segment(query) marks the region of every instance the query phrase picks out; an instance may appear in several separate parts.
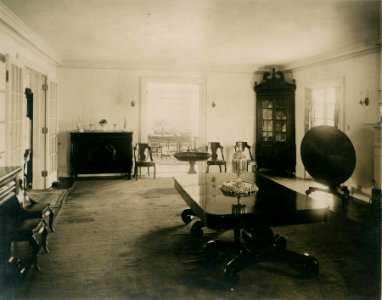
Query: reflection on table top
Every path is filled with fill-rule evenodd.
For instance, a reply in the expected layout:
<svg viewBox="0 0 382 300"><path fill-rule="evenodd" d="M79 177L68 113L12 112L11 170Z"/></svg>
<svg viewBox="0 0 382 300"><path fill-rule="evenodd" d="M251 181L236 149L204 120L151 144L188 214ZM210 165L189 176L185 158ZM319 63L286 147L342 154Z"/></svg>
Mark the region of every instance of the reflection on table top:
<svg viewBox="0 0 382 300"><path fill-rule="evenodd" d="M203 222L207 226L212 217L216 223L216 218L230 218L240 216L241 220L246 218L252 222L258 222L268 226L275 226L297 224L326 221L329 210L329 206L326 200L315 200L304 194L298 193L255 173L245 173L241 175L242 180L256 183L260 191L248 196L239 198L225 195L220 189L223 182L236 179L236 174L230 173L202 173L200 174L178 176L174 177L174 183L177 190L190 207ZM239 216L236 208L239 204L241 208ZM217 226L212 223L212 228Z"/></svg>

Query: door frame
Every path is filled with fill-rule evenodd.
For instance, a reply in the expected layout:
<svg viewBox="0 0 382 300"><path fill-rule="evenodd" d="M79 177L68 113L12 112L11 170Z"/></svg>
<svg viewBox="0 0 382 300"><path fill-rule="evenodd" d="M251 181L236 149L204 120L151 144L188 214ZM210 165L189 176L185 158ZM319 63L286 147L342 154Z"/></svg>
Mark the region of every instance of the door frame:
<svg viewBox="0 0 382 300"><path fill-rule="evenodd" d="M48 161L50 154L48 150L48 136L50 131L48 122L50 119L50 109L49 105L50 97L50 93L52 89L48 76L25 66L24 73L25 75L24 88L31 88L33 95L33 137L32 150L33 166L33 180L32 185L33 189L46 189L51 187L52 183L57 180L57 170L54 172L50 172L50 165ZM57 144L55 148L57 151Z"/></svg>
<svg viewBox="0 0 382 300"><path fill-rule="evenodd" d="M45 100L45 127L47 130L44 135L45 155L45 168L46 173L45 180L45 188L51 187L53 182L57 180L58 174L58 86L57 82L50 80L46 77L46 84L47 88Z"/></svg>
<svg viewBox="0 0 382 300"><path fill-rule="evenodd" d="M32 150L33 168L32 175L33 173L32 189L42 189L46 188L45 183L45 178L43 175L45 168L45 156L44 135L42 129L45 125L45 101L46 93L42 87L46 82L46 76L32 69L25 67L25 88L30 88L33 94L33 133Z"/></svg>

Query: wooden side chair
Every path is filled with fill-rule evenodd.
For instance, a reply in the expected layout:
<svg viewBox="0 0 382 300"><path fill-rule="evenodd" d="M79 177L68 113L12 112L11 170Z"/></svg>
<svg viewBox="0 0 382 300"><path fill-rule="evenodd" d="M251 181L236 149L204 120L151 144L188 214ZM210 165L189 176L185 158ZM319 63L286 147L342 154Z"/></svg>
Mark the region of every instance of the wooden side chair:
<svg viewBox="0 0 382 300"><path fill-rule="evenodd" d="M223 146L219 143L221 142L209 142L206 148L207 152L211 154L211 156L207 162L207 174L209 171L209 167L213 165L215 165L219 166L219 171L222 172L222 168L220 167L224 166L224 170L226 173L226 162L224 157Z"/></svg>
<svg viewBox="0 0 382 300"><path fill-rule="evenodd" d="M134 175L137 181L138 179L138 175L141 176L141 168L143 167L147 167L148 174L150 177L150 167L154 167L154 180L156 177L156 164L152 156L152 150L151 146L147 143L137 143L134 147Z"/></svg>
<svg viewBox="0 0 382 300"><path fill-rule="evenodd" d="M236 152L239 149L243 152L247 159L247 172L248 170L248 166L251 165L256 165L256 163L252 155L251 146L246 142L241 141L237 141L234 147L234 151Z"/></svg>

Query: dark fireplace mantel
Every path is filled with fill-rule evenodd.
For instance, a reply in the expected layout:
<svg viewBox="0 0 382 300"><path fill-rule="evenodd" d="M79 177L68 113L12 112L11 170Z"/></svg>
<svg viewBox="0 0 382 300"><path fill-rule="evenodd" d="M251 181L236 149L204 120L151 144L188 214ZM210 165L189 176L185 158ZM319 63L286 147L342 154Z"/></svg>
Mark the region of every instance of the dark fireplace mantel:
<svg viewBox="0 0 382 300"><path fill-rule="evenodd" d="M118 173L127 174L130 179L131 177L132 163L132 132L112 131L108 132L101 131L99 132L70 132L71 142L71 153L70 158L71 174L74 178L78 178L78 174L91 174L114 173Z"/></svg>

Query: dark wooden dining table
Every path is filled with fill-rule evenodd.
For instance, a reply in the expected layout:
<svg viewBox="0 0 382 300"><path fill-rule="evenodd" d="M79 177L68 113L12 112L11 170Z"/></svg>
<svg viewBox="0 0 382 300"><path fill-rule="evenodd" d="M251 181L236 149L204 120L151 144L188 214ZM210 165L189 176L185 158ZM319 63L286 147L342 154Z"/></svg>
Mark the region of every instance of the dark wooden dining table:
<svg viewBox="0 0 382 300"><path fill-rule="evenodd" d="M323 222L327 222L330 209L327 200L314 199L305 194L299 193L279 184L260 174L248 172L241 175L241 180L248 183L254 183L258 189L256 193L240 194L228 193L221 188L224 182L237 180L235 173L205 173L174 176L174 186L188 206L181 214L182 221L187 224L192 221L191 232L192 236L202 236L204 227L216 230L234 230L234 242L237 246L239 254L227 264L224 273L225 280L231 284L236 284L238 280L238 272L244 268L263 259L268 259L272 256L280 258L282 256L289 260L295 260L302 263L302 277L316 277L319 272L319 265L317 260L306 253L300 254L287 250L285 238L273 233L272 227ZM209 241L206 246L206 252L213 253L217 245L216 241Z"/></svg>

